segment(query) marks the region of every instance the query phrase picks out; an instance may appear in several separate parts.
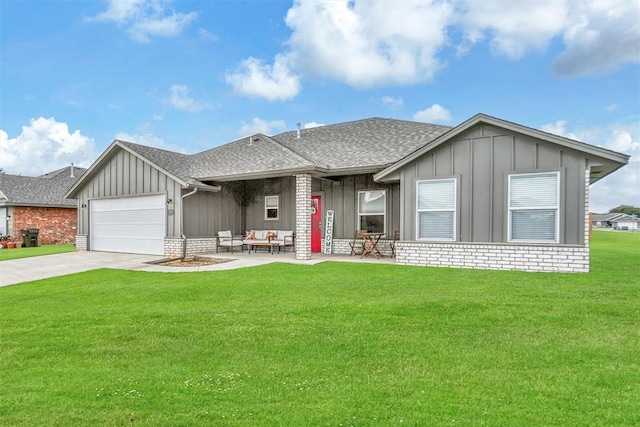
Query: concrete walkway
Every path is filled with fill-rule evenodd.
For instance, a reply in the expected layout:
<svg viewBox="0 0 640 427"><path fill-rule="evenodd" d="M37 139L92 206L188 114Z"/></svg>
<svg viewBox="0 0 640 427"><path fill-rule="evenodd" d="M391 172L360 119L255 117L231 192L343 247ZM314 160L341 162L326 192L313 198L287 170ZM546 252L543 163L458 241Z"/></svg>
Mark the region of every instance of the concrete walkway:
<svg viewBox="0 0 640 427"><path fill-rule="evenodd" d="M295 259L295 253L277 253L273 255L266 253L225 253L206 255L208 257L229 261L209 265L189 267L175 267L152 264L162 258L162 256L82 251L4 261L0 261L0 286L4 286L31 281L71 274L101 268L109 268L133 270L177 273L184 272L211 271L226 270L257 266L277 262L311 265L327 261L352 262L394 263L393 259L385 258L378 260L372 257L362 259L357 256L314 254L311 260L300 261Z"/></svg>

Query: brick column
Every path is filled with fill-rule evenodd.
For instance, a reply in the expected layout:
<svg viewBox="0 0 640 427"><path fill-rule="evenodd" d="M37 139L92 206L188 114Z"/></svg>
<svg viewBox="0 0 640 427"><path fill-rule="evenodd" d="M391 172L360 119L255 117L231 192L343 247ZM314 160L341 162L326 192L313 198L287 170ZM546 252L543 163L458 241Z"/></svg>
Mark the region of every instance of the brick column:
<svg viewBox="0 0 640 427"><path fill-rule="evenodd" d="M311 184L312 179L310 174L297 174L296 179L296 259L303 260L307 260L311 258Z"/></svg>

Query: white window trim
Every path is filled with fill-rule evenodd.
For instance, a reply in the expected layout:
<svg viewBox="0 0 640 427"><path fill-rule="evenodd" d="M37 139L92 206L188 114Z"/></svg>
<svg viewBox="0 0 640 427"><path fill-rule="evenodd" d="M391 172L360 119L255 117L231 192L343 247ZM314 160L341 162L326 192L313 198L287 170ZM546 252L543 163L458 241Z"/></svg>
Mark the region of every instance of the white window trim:
<svg viewBox="0 0 640 427"><path fill-rule="evenodd" d="M279 196L277 195L267 195L264 199L264 217L265 221L275 221L279 220L279 214L280 210L279 205ZM267 201L270 198L275 198L276 202L276 206L274 208L273 206L269 207L268 208ZM268 215L268 209L275 209L276 211L276 217L274 218L269 218Z"/></svg>
<svg viewBox="0 0 640 427"><path fill-rule="evenodd" d="M457 241L457 220L458 196L457 179L454 177L450 178L424 179L416 180L415 190L416 188L416 223L415 221L416 227L415 231L416 233L416 240L425 241ZM421 182L434 182L436 181L448 181L453 182L454 192L454 205L453 209L418 209L419 203L419 194L418 187ZM453 238L421 238L419 226L420 222L419 220L421 212L453 212Z"/></svg>
<svg viewBox="0 0 640 427"><path fill-rule="evenodd" d="M548 244L559 243L560 227L560 184L561 176L559 171L553 171L549 172L529 173L516 173L508 175L508 185L507 192L508 198L507 202L508 220L508 242L519 243L544 243ZM554 173L557 177L556 182L556 205L552 206L523 207L511 208L511 181L512 177L532 176L541 175L549 175ZM528 211L535 210L556 210L555 221L555 240L539 240L517 239L512 239L512 211L522 211L524 210Z"/></svg>
<svg viewBox="0 0 640 427"><path fill-rule="evenodd" d="M359 229L361 222L361 216L383 215L383 233L387 233L387 189L367 189L365 190L358 190L356 197L356 224ZM373 191L378 191L383 192L384 196L384 209L383 213L360 213L360 193L372 192Z"/></svg>

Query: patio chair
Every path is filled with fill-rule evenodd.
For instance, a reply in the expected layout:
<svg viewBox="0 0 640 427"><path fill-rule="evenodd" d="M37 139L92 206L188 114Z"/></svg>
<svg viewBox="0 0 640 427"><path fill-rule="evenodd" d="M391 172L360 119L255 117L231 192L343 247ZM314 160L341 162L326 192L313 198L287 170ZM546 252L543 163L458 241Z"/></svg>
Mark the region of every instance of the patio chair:
<svg viewBox="0 0 640 427"><path fill-rule="evenodd" d="M361 255L364 251L364 235L368 232L365 230L357 230L354 234L353 241L349 243L351 250L350 256L353 255Z"/></svg>
<svg viewBox="0 0 640 427"><path fill-rule="evenodd" d="M393 239L390 243L391 251L391 258L395 258L396 256L396 244L400 239L400 232L395 230Z"/></svg>
<svg viewBox="0 0 640 427"><path fill-rule="evenodd" d="M218 248L225 247L228 253L230 250L232 254L234 249L238 247L243 251L243 240L242 236L233 236L230 230L223 231L219 231L218 234L216 253L220 249Z"/></svg>

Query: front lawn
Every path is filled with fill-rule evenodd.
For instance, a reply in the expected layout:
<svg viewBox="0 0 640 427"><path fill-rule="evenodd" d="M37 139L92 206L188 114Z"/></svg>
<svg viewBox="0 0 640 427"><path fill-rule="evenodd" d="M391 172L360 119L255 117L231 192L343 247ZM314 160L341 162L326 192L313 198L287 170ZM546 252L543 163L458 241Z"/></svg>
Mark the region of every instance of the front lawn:
<svg viewBox="0 0 640 427"><path fill-rule="evenodd" d="M38 247L30 247L6 249L0 249L0 261L23 258L54 254L75 251L75 245L71 244L60 244L58 245L45 245Z"/></svg>
<svg viewBox="0 0 640 427"><path fill-rule="evenodd" d="M230 271L177 274L103 270L0 288L0 425L162 425L166 426L343 425L503 425L508 426L567 425L637 426L640 416L640 234L595 232L592 247L592 274L552 274L409 267L389 265L328 263L312 266L280 264Z"/></svg>

